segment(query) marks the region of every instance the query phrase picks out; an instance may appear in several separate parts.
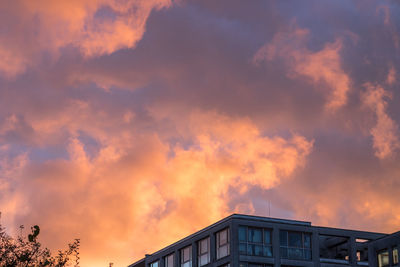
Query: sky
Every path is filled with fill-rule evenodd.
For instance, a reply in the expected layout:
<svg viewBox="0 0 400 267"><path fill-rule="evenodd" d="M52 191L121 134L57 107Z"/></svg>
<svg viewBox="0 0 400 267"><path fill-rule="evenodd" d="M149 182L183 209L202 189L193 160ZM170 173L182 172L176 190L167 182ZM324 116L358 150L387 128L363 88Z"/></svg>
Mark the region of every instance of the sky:
<svg viewBox="0 0 400 267"><path fill-rule="evenodd" d="M22 223L26 228L37 223L41 228L40 242L53 250L62 249L75 238L81 238L81 266L125 266L232 213L240 213L310 221L316 225L384 232L400 231L400 84L400 5L398 1L360 0L253 1L235 0L36 0L0 1L0 199L1 223L13 234Z"/></svg>

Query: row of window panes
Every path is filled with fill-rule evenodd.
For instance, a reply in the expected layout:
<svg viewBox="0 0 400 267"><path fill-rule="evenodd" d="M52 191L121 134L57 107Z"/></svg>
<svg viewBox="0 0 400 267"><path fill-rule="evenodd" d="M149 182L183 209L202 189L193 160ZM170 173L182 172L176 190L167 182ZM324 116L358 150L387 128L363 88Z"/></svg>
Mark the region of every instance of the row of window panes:
<svg viewBox="0 0 400 267"><path fill-rule="evenodd" d="M239 253L243 255L255 256L268 257L272 257L272 248L271 246L255 245L242 243L240 244L239 245Z"/></svg>
<svg viewBox="0 0 400 267"><path fill-rule="evenodd" d="M389 253L387 249L383 250L378 253L378 267L382 267L389 266ZM396 265L399 263L398 249L397 247L393 247L392 252L392 256L393 264Z"/></svg>
<svg viewBox="0 0 400 267"><path fill-rule="evenodd" d="M226 256L230 255L230 248L229 243L230 245L229 229L228 228L216 233L216 239L217 259L220 259ZM210 237L208 237L199 241L198 242L198 265L202 266L210 263ZM192 267L192 246L190 245L180 250L180 267ZM174 267L174 254L171 254L165 257L165 267ZM150 267L159 267L159 261L156 261L152 263L151 262Z"/></svg>
<svg viewBox="0 0 400 267"><path fill-rule="evenodd" d="M280 246L283 247L292 247L311 248L311 234L309 233L286 231L281 230L280 233Z"/></svg>
<svg viewBox="0 0 400 267"><path fill-rule="evenodd" d="M287 259L304 260L311 260L311 249L294 248L290 248L282 247L280 248L281 258Z"/></svg>
<svg viewBox="0 0 400 267"><path fill-rule="evenodd" d="M255 256L272 257L271 229L258 228L243 226L239 226L239 253L243 255Z"/></svg>
<svg viewBox="0 0 400 267"><path fill-rule="evenodd" d="M311 234L302 232L286 231L280 230L280 252L282 258L290 259L307 260L311 260L312 257L311 252Z"/></svg>
<svg viewBox="0 0 400 267"><path fill-rule="evenodd" d="M246 242L260 244L271 244L271 231L270 229L256 228L243 226L239 226L239 242Z"/></svg>
<svg viewBox="0 0 400 267"><path fill-rule="evenodd" d="M256 228L244 226L239 226L239 253L244 255L257 256L272 257L271 229ZM282 258L293 259L311 260L311 234L302 232L284 231L280 230L280 250Z"/></svg>

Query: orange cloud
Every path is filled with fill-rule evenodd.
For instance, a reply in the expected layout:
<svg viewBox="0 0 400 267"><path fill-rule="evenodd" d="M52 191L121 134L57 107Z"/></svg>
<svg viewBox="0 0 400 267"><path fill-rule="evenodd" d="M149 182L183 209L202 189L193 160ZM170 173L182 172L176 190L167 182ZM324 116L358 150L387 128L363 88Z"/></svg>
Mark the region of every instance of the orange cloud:
<svg viewBox="0 0 400 267"><path fill-rule="evenodd" d="M398 127L395 121L388 115L386 110L387 106L387 102L386 99L391 98L391 94L380 86L367 83L365 85L366 91L362 96L362 100L365 106L375 113L376 119L376 124L370 131L373 138L373 146L375 150L375 154L378 158L383 159L391 156L396 150L400 148L400 143L398 135Z"/></svg>
<svg viewBox="0 0 400 267"><path fill-rule="evenodd" d="M309 34L308 30L293 26L292 30L288 32L278 32L274 37L271 42L266 44L258 50L254 57L254 61L258 63L264 60L272 60L277 58L281 58L287 61L290 71L287 76L295 78L299 76L307 78L318 88L327 93L327 102L325 106L327 110L334 111L341 107L347 103L347 96L350 89L350 79L341 66L341 61L340 52L343 45L341 39L337 38L335 42L326 44L322 50L316 52L309 50L306 46Z"/></svg>
<svg viewBox="0 0 400 267"><path fill-rule="evenodd" d="M300 4L292 10L313 8L315 16L296 15L299 25L322 24L308 29L292 26L288 31L278 31L294 18L280 4L228 5L223 1L190 1L187 5L164 12L153 12L171 6L176 0L118 0L24 1L0 2L0 53L0 85L0 205L3 213L2 222L13 231L20 224L42 226L42 243L56 251L77 236L82 239L82 266L103 266L110 262L125 265L235 211L267 215L269 201L272 216L312 221L316 224L383 231L398 230L399 221L397 203L399 143L397 105L389 106L389 99L398 100L397 90L387 91L397 83L396 29L393 23L394 10L383 10L385 18L375 16L375 4L359 5L359 10L333 1L311 7ZM346 46L345 38L336 35L349 29L353 32L354 46ZM263 37L270 41L253 54ZM353 23L355 11L359 20L369 23ZM151 31L145 31L151 13ZM363 87L366 75L371 82ZM253 62L248 62L249 55L254 55ZM326 112L320 112L324 104Z"/></svg>
<svg viewBox="0 0 400 267"><path fill-rule="evenodd" d="M366 177L351 176L342 180L335 178L335 182L328 185L323 189L323 193L314 190L309 184L301 185L298 184L283 193L286 195L294 196L294 199L290 200L294 214L293 218L306 219L311 220L314 225L319 225L331 227L343 227L347 228L373 231L388 232L398 231L398 226L400 222L400 217L395 215L399 213L399 209L395 203L398 201L397 195L390 186L397 186L395 181L381 173L381 180L375 179L371 181ZM398 171L391 171L389 175L398 172ZM297 201L300 197L302 202ZM387 182L388 179L393 182Z"/></svg>
<svg viewBox="0 0 400 267"><path fill-rule="evenodd" d="M24 71L26 68L28 64L28 60L21 56L18 52L19 51L14 51L8 47L4 47L6 46L0 44L0 72L4 77L11 78L15 77L18 74Z"/></svg>
<svg viewBox="0 0 400 267"><path fill-rule="evenodd" d="M13 77L23 72L26 68L37 60L41 53L50 53L56 58L60 49L70 46L78 48L85 57L93 57L112 53L121 48L133 48L142 37L145 31L146 21L152 11L171 6L171 0L136 0L122 1L92 0L80 1L76 0L68 1L58 1L42 0L38 1L20 0L5 8L18 21L17 25L10 24L11 32L0 37L2 44L0 48L0 56L3 60L0 64L0 70L6 77Z"/></svg>
<svg viewBox="0 0 400 267"><path fill-rule="evenodd" d="M33 128L46 138L65 128L70 128L71 136L67 145L68 158L48 161L40 165L27 161L15 167L12 180L19 184L9 201L1 198L4 216L12 216L17 208L15 202L24 203L32 215L26 223L37 223L42 226L44 243L56 249L74 237L80 237L82 241L82 266L94 266L100 262L112 261L121 264L126 264L187 234L245 206L251 209L251 202L240 203L231 210L228 204L230 199L228 190L234 190L241 194L246 193L249 187L256 186L266 189L271 188L290 178L294 171L304 165L314 143L299 135L288 138L263 136L255 124L249 119L227 117L214 112L195 112L191 114L184 135L191 140L190 145L164 143L157 134L142 134L122 130L118 136L104 136L103 125L96 125L90 105L75 102L89 118L76 116L72 113L65 113L58 122L34 121ZM81 129L101 142L101 147L95 155L89 155L75 128L79 121ZM126 121L122 115L120 120L113 121L115 126ZM2 185L2 191L8 191L9 187ZM40 215L33 211L40 208ZM23 159L15 158L16 164Z"/></svg>

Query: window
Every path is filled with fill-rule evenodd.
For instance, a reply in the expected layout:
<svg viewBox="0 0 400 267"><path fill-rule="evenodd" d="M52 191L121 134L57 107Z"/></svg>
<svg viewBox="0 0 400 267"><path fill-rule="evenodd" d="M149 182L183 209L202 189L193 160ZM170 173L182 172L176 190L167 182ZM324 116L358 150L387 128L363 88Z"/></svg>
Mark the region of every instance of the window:
<svg viewBox="0 0 400 267"><path fill-rule="evenodd" d="M311 260L311 234L309 233L286 231L280 230L280 246L281 258L290 259Z"/></svg>
<svg viewBox="0 0 400 267"><path fill-rule="evenodd" d="M154 261L156 262L150 263L150 267L159 267L159 261Z"/></svg>
<svg viewBox="0 0 400 267"><path fill-rule="evenodd" d="M378 253L378 266L380 267L389 266L389 255L388 250L383 250Z"/></svg>
<svg viewBox="0 0 400 267"><path fill-rule="evenodd" d="M393 252L393 264L395 265L399 263L399 262L398 248L397 247L393 247L392 254Z"/></svg>
<svg viewBox="0 0 400 267"><path fill-rule="evenodd" d="M165 258L165 267L174 267L174 254L171 254L167 256Z"/></svg>
<svg viewBox="0 0 400 267"><path fill-rule="evenodd" d="M230 254L229 241L229 228L228 228L216 233L216 238L217 246L216 244L217 250L217 259L219 259L229 255Z"/></svg>
<svg viewBox="0 0 400 267"><path fill-rule="evenodd" d="M271 230L267 229L250 227L244 226L239 226L239 253L243 255L258 256L268 257L272 257Z"/></svg>
<svg viewBox="0 0 400 267"><path fill-rule="evenodd" d="M192 267L192 246L188 246L182 249L181 250L181 267Z"/></svg>
<svg viewBox="0 0 400 267"><path fill-rule="evenodd" d="M208 264L210 261L210 237L203 239L198 242L198 262L199 266L202 266Z"/></svg>

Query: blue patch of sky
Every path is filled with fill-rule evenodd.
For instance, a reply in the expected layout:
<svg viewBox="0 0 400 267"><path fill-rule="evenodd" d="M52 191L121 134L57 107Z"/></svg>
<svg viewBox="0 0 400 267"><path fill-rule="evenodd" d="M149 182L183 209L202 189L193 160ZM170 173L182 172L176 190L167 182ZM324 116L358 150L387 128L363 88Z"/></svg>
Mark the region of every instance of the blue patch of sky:
<svg viewBox="0 0 400 267"><path fill-rule="evenodd" d="M359 17L359 14L353 1L321 1L317 0L305 5L304 3L289 1L279 1L278 6L281 13L286 17L288 22L294 22L301 28L305 28L311 31L307 45L310 50L315 51L321 50L327 42L333 42L339 36L345 35L347 31L356 32L362 22L362 18Z"/></svg>
<svg viewBox="0 0 400 267"><path fill-rule="evenodd" d="M36 162L43 162L55 160L67 160L69 159L69 155L67 150L62 146L48 146L44 147L39 147L31 148L29 152L29 157L31 161Z"/></svg>
<svg viewBox="0 0 400 267"><path fill-rule="evenodd" d="M11 150L16 154L28 151L30 160L34 162L43 162L55 160L69 160L70 158L69 153L67 149L67 144L63 145L51 145L43 147L23 148L16 149L14 146ZM90 159L96 156L100 149L100 144L93 138L83 132L79 132L78 140L83 144L84 150L88 158Z"/></svg>
<svg viewBox="0 0 400 267"><path fill-rule="evenodd" d="M96 19L103 20L110 20L114 21L117 17L117 15L109 6L105 5L104 6L98 9L94 15L95 20Z"/></svg>
<svg viewBox="0 0 400 267"><path fill-rule="evenodd" d="M8 157L13 158L18 156L24 153L29 152L29 147L25 145L16 143L8 143L7 145L8 149L4 150L0 150L0 157Z"/></svg>
<svg viewBox="0 0 400 267"><path fill-rule="evenodd" d="M96 140L92 137L85 133L81 131L79 133L78 139L83 145L86 156L90 159L92 159L97 156L101 148L101 144Z"/></svg>

